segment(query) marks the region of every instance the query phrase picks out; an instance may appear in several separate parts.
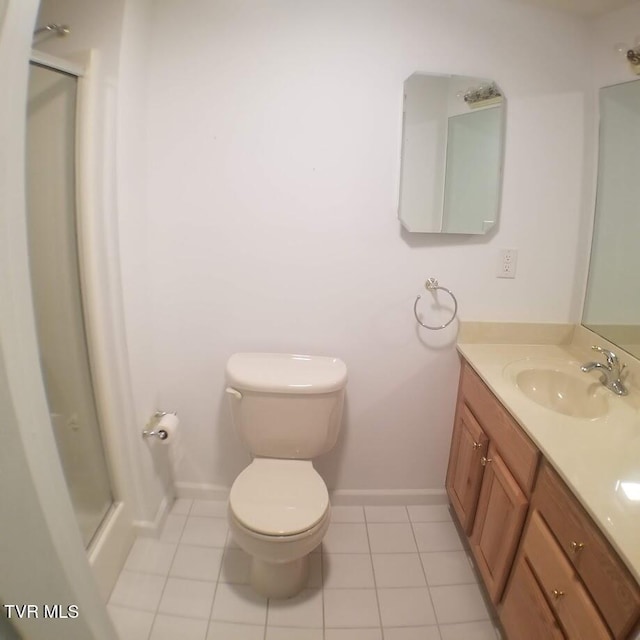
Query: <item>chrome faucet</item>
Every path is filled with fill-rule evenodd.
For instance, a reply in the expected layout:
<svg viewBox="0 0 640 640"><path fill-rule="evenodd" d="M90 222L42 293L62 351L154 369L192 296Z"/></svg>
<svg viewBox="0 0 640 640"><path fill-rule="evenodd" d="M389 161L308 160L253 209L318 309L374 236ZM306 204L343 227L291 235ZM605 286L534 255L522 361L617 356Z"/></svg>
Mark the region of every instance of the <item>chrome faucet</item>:
<svg viewBox="0 0 640 640"><path fill-rule="evenodd" d="M599 362L589 362L580 367L583 372L589 372L596 369L602 372L600 382L608 389L617 395L624 396L628 394L628 391L621 379L621 375L626 365L621 364L616 354L599 346L595 345L591 348L601 353L605 356L606 364Z"/></svg>

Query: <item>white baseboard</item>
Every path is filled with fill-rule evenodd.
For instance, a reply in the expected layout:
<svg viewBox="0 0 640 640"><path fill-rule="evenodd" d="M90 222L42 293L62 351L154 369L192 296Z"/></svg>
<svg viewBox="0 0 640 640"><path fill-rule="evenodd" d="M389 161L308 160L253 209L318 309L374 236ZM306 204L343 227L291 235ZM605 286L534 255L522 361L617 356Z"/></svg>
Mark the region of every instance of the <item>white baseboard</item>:
<svg viewBox="0 0 640 640"><path fill-rule="evenodd" d="M153 521L148 521L138 520L133 522L134 529L137 536L148 537L158 537L173 503L173 496L170 500L165 496L161 501Z"/></svg>
<svg viewBox="0 0 640 640"><path fill-rule="evenodd" d="M123 502L118 502L113 505L104 522L87 552L89 562L101 594L106 603L123 566L135 537L135 533L132 523L131 515Z"/></svg>
<svg viewBox="0 0 640 640"><path fill-rule="evenodd" d="M176 482L175 487L176 498L221 501L227 501L229 494L229 488L224 486L200 483Z"/></svg>
<svg viewBox="0 0 640 640"><path fill-rule="evenodd" d="M440 489L425 489L415 490L411 489L389 490L355 490L341 489L330 491L330 497L331 503L337 506L364 505L368 506L403 505L439 505L448 503L445 488ZM229 488L217 485L177 482L175 489L177 498L224 501L228 499L229 493Z"/></svg>
<svg viewBox="0 0 640 640"><path fill-rule="evenodd" d="M448 502L446 491L442 489L433 489L415 490L411 489L389 490L345 490L341 489L330 491L330 502L335 506L376 506L399 505L442 505Z"/></svg>

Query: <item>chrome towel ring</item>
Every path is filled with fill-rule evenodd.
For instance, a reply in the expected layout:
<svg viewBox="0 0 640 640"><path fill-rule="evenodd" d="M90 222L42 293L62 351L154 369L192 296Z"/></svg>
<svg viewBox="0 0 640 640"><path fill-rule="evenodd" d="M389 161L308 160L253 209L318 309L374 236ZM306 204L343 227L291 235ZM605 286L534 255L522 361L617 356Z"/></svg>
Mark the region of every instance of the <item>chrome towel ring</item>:
<svg viewBox="0 0 640 640"><path fill-rule="evenodd" d="M418 316L417 307L418 303L422 296L418 295L414 304L414 314L418 323L425 328L432 330L440 330L446 328L455 318L457 314L458 306L457 300L454 294L448 289L439 285L437 279L433 278L428 278L425 284L425 288L429 291L434 292L437 290L443 290L452 298L454 305L452 316L446 323L438 326L431 326L422 322Z"/></svg>

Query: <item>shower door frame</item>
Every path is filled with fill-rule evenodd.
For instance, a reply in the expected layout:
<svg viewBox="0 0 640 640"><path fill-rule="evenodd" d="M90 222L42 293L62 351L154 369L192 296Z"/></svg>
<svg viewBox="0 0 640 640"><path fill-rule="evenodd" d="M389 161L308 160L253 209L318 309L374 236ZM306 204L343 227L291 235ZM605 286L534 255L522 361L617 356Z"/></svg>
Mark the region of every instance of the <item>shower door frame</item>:
<svg viewBox="0 0 640 640"><path fill-rule="evenodd" d="M118 249L118 229L114 220L115 204L99 191L99 173L113 175L115 162L114 144L108 142L113 130L104 132L103 167L98 162L99 137L97 122L97 74L93 72L98 61L96 51L88 51L71 61L33 50L29 62L77 77L75 163L75 212L82 305L99 427L103 443L113 498L113 502L87 549L87 555L100 591L106 601L120 572L135 536L133 521L136 481L134 473L135 444L130 440L133 433L123 427L136 421L130 390L119 268L117 263ZM101 107L113 119L115 111L114 89L108 87L106 104Z"/></svg>

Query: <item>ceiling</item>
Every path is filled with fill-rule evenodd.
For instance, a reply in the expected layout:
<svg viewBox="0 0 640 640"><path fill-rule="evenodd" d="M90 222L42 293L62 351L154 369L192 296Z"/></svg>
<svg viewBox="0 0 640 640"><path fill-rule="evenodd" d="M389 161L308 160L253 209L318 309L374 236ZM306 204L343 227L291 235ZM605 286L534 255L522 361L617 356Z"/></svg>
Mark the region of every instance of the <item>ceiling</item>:
<svg viewBox="0 0 640 640"><path fill-rule="evenodd" d="M622 7L634 3L635 0L513 0L519 2L552 8L586 16L593 16L605 13Z"/></svg>

